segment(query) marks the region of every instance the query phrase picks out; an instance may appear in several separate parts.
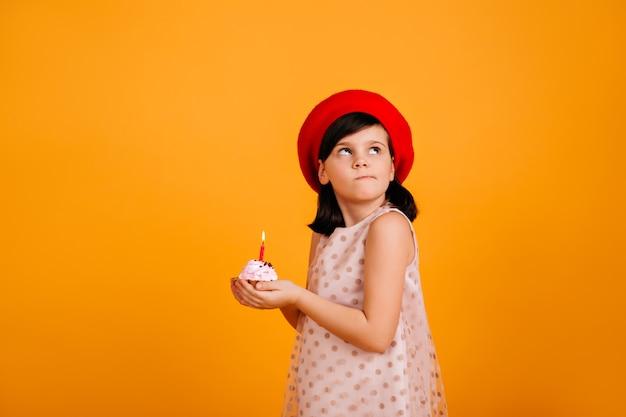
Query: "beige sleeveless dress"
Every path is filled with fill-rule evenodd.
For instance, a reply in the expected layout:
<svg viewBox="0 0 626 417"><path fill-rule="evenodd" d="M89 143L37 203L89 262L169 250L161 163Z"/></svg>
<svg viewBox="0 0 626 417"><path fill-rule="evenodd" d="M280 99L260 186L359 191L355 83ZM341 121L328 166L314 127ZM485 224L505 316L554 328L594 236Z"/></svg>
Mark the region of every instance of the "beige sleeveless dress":
<svg viewBox="0 0 626 417"><path fill-rule="evenodd" d="M293 349L284 400L282 417L362 417L371 416L397 417L429 417L448 416L438 362L425 311L418 267L417 241L413 263L407 267L401 313L397 329L390 347L383 353L368 352L348 343L332 334L304 315L300 319ZM308 289L327 299L351 307L362 308L365 243L370 225L378 217L391 211L400 211L386 204L354 226L338 228L328 237L322 237L316 250L316 255L308 271Z"/></svg>

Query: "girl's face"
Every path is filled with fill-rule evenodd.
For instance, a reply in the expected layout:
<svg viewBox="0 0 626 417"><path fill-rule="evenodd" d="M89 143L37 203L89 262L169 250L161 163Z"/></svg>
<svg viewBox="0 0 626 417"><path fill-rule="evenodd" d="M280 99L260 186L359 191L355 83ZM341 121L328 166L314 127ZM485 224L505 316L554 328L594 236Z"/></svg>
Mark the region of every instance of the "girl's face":
<svg viewBox="0 0 626 417"><path fill-rule="evenodd" d="M388 143L388 134L381 125L372 125L339 140L325 161L319 161L320 165L318 173L321 185L331 183L338 201L364 201L383 200L390 181L394 179L395 170Z"/></svg>

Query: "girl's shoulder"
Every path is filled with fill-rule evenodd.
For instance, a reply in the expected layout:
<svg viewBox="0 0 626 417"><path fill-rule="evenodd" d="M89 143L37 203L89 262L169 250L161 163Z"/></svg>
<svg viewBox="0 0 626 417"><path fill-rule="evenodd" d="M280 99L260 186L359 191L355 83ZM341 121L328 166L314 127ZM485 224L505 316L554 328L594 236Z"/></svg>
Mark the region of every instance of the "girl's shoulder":
<svg viewBox="0 0 626 417"><path fill-rule="evenodd" d="M369 244L374 244L375 251L382 254L390 252L395 253L402 253L406 254L406 262L407 268L416 258L416 249L417 247L413 230L411 223L404 213L396 209L391 209L380 213L372 222L370 226L367 239Z"/></svg>
<svg viewBox="0 0 626 417"><path fill-rule="evenodd" d="M384 218L386 222L397 222L402 223L406 225L410 228L412 228L412 223L410 219L398 208L388 203L376 211L372 217L371 224Z"/></svg>
<svg viewBox="0 0 626 417"><path fill-rule="evenodd" d="M408 231L412 231L412 225L410 221L404 213L397 209L390 206L389 208L378 213L372 220L370 226L370 230L375 229L373 230L381 229L381 231L388 231L392 233L403 230Z"/></svg>

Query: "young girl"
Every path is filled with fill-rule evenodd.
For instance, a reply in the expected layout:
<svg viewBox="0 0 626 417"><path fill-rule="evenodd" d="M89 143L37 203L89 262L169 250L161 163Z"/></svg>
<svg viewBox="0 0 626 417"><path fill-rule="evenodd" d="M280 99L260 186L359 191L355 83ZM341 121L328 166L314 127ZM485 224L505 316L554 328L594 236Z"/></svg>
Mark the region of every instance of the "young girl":
<svg viewBox="0 0 626 417"><path fill-rule="evenodd" d="M418 249L411 223L418 213L410 191L401 185L413 163L413 152L410 129L404 118L393 105L380 95L362 90L348 90L333 95L316 106L304 122L298 138L298 151L301 169L308 183L318 194L318 212L310 227L313 231L306 289L286 280L258 283L255 288L245 280L231 280L231 289L236 299L243 305L259 309L279 308L286 319L297 331L285 395L283 416L313 417L332 416L358 417L375 416L435 417L448 415L438 363L425 311L418 268Z"/></svg>

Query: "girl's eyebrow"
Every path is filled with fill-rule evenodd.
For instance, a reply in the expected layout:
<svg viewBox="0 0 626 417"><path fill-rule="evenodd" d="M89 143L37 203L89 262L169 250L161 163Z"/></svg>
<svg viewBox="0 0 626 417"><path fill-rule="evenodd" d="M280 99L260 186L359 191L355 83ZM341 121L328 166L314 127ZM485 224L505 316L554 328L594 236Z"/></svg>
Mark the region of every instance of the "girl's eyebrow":
<svg viewBox="0 0 626 417"><path fill-rule="evenodd" d="M348 140L341 139L336 143L335 147L340 146L354 146L354 143ZM387 144L381 141L377 140L371 140L366 143L367 146L376 145L381 145L387 148Z"/></svg>
<svg viewBox="0 0 626 417"><path fill-rule="evenodd" d="M348 144L348 145L352 144L352 142L344 138L340 138L342 139L339 139L335 146L339 145L343 145Z"/></svg>

